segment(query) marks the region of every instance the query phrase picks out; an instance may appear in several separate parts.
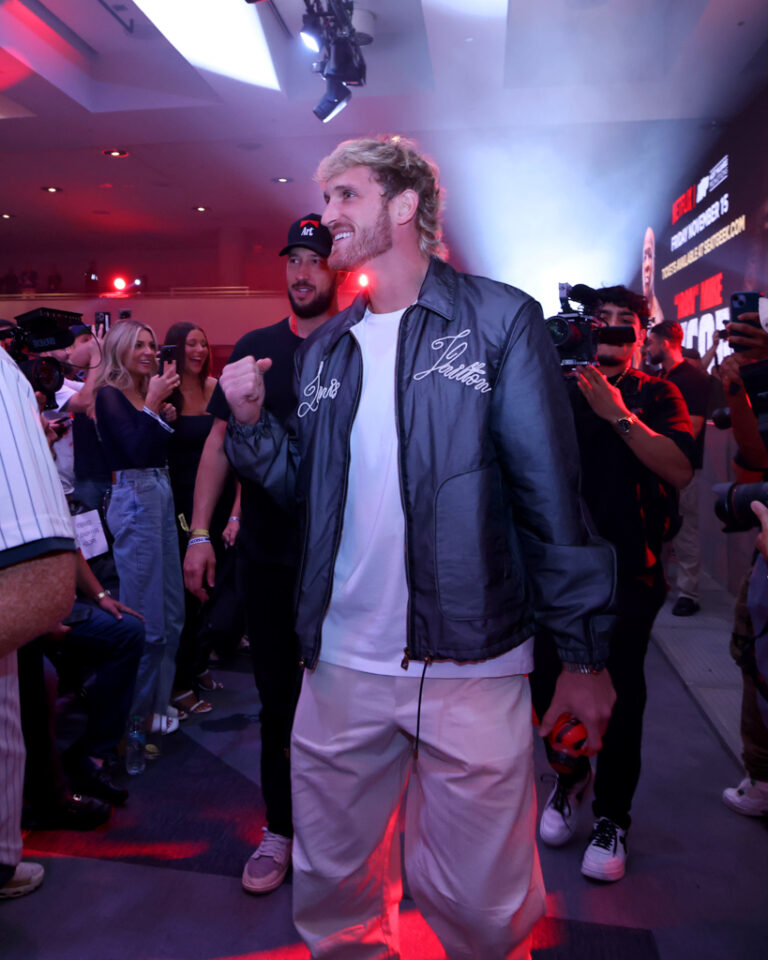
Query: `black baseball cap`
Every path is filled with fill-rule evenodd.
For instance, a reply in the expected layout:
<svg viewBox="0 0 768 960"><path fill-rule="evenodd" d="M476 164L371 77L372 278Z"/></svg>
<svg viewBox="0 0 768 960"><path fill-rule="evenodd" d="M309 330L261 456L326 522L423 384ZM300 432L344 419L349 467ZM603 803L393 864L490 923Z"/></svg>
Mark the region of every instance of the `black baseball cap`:
<svg viewBox="0 0 768 960"><path fill-rule="evenodd" d="M330 232L321 222L321 215L311 213L293 223L289 229L287 245L280 252L280 256L287 255L292 248L297 246L309 249L326 258L331 254L332 240Z"/></svg>

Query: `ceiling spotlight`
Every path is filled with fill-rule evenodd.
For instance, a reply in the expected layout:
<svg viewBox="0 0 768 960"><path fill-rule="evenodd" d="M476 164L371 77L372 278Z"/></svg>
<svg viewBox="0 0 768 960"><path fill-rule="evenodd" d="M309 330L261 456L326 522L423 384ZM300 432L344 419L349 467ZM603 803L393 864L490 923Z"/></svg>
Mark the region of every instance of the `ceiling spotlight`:
<svg viewBox="0 0 768 960"><path fill-rule="evenodd" d="M1 215L0 213L0 218L6 220L10 220L14 218L14 215L13 215L9 213L2 213Z"/></svg>
<svg viewBox="0 0 768 960"><path fill-rule="evenodd" d="M113 286L115 290L120 291L124 291L128 285L126 280L123 276L118 276L113 279Z"/></svg>
<svg viewBox="0 0 768 960"><path fill-rule="evenodd" d="M328 77L326 81L326 92L324 96L312 111L322 122L327 123L345 108L351 98L351 92L345 84L333 77Z"/></svg>
<svg viewBox="0 0 768 960"><path fill-rule="evenodd" d="M206 206L202 205L201 205L193 207L193 209L197 212L203 213L205 212L209 212L210 208Z"/></svg>
<svg viewBox="0 0 768 960"><path fill-rule="evenodd" d="M293 182L293 179L288 177L272 177L272 182L284 184L285 183L289 183Z"/></svg>
<svg viewBox="0 0 768 960"><path fill-rule="evenodd" d="M360 47L373 41L370 31L375 18L366 11L359 11L355 22L354 5L350 0L304 0L306 11L303 18L302 39L311 50L320 53L320 60L313 64L313 69L326 80L326 93L313 111L320 120L327 123L346 106L351 97L349 86L364 86L366 81L366 65Z"/></svg>
<svg viewBox="0 0 768 960"><path fill-rule="evenodd" d="M319 13L308 9L303 18L303 24L300 33L300 37L307 48L314 53L320 52L324 42L322 23Z"/></svg>
<svg viewBox="0 0 768 960"><path fill-rule="evenodd" d="M114 148L112 149L108 149L102 150L103 155L114 158L124 158L130 156L129 151L121 149Z"/></svg>
<svg viewBox="0 0 768 960"><path fill-rule="evenodd" d="M40 188L46 192L51 193L55 193L62 192L63 188L55 186L44 186Z"/></svg>
<svg viewBox="0 0 768 960"><path fill-rule="evenodd" d="M364 86L366 77L366 65L358 45L351 37L338 37L331 42L329 59L324 71L325 78L334 77L347 85Z"/></svg>

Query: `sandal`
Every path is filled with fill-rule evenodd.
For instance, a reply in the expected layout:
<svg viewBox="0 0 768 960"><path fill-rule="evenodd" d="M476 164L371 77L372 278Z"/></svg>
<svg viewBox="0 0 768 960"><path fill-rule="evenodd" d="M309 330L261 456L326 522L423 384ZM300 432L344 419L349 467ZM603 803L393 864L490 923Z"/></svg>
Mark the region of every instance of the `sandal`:
<svg viewBox="0 0 768 960"><path fill-rule="evenodd" d="M213 707L211 703L196 697L194 691L189 690L172 698L171 703L180 710L184 711L187 715L196 714L206 714L212 711Z"/></svg>
<svg viewBox="0 0 768 960"><path fill-rule="evenodd" d="M176 732L179 728L179 722L177 718L167 715L156 713L152 715L148 729L148 733L158 733L165 735Z"/></svg>
<svg viewBox="0 0 768 960"><path fill-rule="evenodd" d="M207 669L196 678L201 689L208 691L222 690L224 687L223 683L214 679L209 669Z"/></svg>

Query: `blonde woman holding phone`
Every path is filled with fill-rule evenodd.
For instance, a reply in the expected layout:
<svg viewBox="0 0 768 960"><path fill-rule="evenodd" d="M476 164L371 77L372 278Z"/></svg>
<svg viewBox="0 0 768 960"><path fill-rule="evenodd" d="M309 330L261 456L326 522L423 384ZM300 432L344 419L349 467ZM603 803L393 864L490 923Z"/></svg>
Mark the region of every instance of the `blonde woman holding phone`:
<svg viewBox="0 0 768 960"><path fill-rule="evenodd" d="M168 440L174 431L169 421L175 419L175 409L165 401L181 382L174 361L165 363L162 372L158 372L156 337L150 328L130 319L114 325L105 338L103 362L97 383L95 407L97 426L113 479L106 521L115 540L113 550L120 586L120 600L144 616L146 632L144 651L138 670L131 715L145 717L150 732L165 734L178 730L178 712L169 706L175 669L175 657L184 620L184 591L172 496L167 465Z"/></svg>

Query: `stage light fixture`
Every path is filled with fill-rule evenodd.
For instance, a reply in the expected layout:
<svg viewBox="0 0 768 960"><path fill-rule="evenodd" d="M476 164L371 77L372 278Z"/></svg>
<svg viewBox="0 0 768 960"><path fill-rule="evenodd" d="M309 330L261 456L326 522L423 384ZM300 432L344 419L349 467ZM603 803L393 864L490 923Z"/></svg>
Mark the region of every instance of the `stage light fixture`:
<svg viewBox="0 0 768 960"><path fill-rule="evenodd" d="M319 14L313 11L309 11L304 14L302 28L300 32L300 36L305 46L311 51L315 53L320 53L324 40L321 20Z"/></svg>
<svg viewBox="0 0 768 960"><path fill-rule="evenodd" d="M351 98L351 92L345 84L333 77L328 77L326 81L326 93L314 109L313 112L322 122L327 123L345 108Z"/></svg>
<svg viewBox="0 0 768 960"><path fill-rule="evenodd" d="M116 276L113 281L113 286L116 291L124 291L127 286L127 282L124 277L120 276Z"/></svg>
<svg viewBox="0 0 768 960"><path fill-rule="evenodd" d="M325 0L325 7L322 0L304 0L306 11L304 15L301 36L305 44L312 50L321 54L321 59L312 66L326 81L326 93L312 112L322 121L327 123L348 104L351 98L349 87L366 85L366 65L360 46L372 42L372 35L365 31L358 32L353 22L353 2L349 0ZM365 19L366 28L375 19L371 16Z"/></svg>

